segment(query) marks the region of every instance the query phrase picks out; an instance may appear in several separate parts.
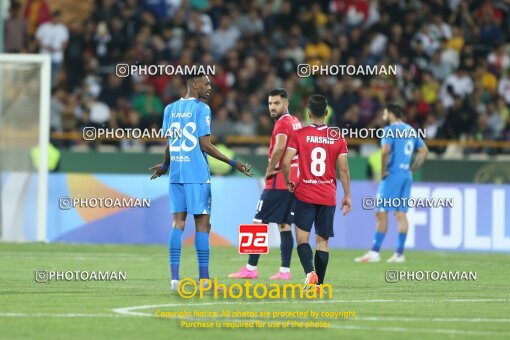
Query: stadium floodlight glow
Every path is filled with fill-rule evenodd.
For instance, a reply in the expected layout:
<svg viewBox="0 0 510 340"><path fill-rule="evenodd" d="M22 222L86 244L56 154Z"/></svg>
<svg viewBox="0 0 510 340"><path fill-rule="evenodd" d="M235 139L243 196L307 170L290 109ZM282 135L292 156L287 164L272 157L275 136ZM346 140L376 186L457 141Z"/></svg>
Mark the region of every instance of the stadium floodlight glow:
<svg viewBox="0 0 510 340"><path fill-rule="evenodd" d="M6 175L7 179L0 182L0 239L7 241L47 241L48 158L51 82L51 65L50 56L45 54L0 54L0 156L2 160L0 167L0 174ZM22 210L24 201L33 199L29 191L33 169L32 158L35 154L39 156L34 160L38 162L37 181L37 199L36 230L26 232L23 228L27 223L27 219L34 220Z"/></svg>

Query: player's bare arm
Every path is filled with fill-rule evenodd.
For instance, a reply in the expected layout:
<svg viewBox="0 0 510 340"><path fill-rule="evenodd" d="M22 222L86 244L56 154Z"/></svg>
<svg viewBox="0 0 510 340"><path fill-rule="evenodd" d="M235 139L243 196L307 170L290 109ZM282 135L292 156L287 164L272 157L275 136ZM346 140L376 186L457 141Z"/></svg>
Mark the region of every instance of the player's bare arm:
<svg viewBox="0 0 510 340"><path fill-rule="evenodd" d="M231 160L215 147L210 141L210 135L206 135L199 138L200 142L200 146L201 150L212 157L228 164L230 164ZM250 177L254 176L250 172L251 168L251 164L244 164L240 162L235 162L234 166L237 170Z"/></svg>
<svg viewBox="0 0 510 340"><path fill-rule="evenodd" d="M391 148L390 144L386 144L382 146L382 159L381 157L382 163L382 168L381 166L382 172L381 177L384 179L388 174L387 166L388 164Z"/></svg>
<svg viewBox="0 0 510 340"><path fill-rule="evenodd" d="M297 150L290 148L288 148L283 159L282 166L282 171L287 188L290 192L294 192L296 184L290 181L290 176L291 162L293 157L297 154Z"/></svg>
<svg viewBox="0 0 510 340"><path fill-rule="evenodd" d="M337 161L340 174L340 179L344 193L344 196L341 203L341 210L343 210L343 216L347 215L352 209L352 206L350 196L350 174L348 165L347 154L339 154Z"/></svg>
<svg viewBox="0 0 510 340"><path fill-rule="evenodd" d="M278 134L276 137L276 141L270 159L267 170L266 171L265 178L268 179L281 171L275 169L278 162L283 154L284 154L287 141L287 136L283 134Z"/></svg>
<svg viewBox="0 0 510 340"><path fill-rule="evenodd" d="M151 177L151 180L155 179L167 173L169 168L170 163L169 146L167 142L164 153L164 160L162 164L157 164L149 168L149 170L153 170L154 171Z"/></svg>
<svg viewBox="0 0 510 340"><path fill-rule="evenodd" d="M411 171L413 172L420 168L421 166L424 162L428 153L428 149L425 145L418 149L418 150L416 154L415 159L411 167Z"/></svg>

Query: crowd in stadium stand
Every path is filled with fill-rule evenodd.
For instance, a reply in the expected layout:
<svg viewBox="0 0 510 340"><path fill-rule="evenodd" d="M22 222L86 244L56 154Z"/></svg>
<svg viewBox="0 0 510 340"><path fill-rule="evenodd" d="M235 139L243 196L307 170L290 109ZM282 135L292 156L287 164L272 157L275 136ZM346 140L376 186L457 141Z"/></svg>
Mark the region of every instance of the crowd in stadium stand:
<svg viewBox="0 0 510 340"><path fill-rule="evenodd" d="M290 92L290 111L305 122L304 105L309 94L320 93L327 96L331 112L329 125L356 128L381 126L381 112L387 102L402 104L407 114L406 121L414 127L426 129L427 138L510 141L510 0L454 0L330 0L326 1L248 0L97 0L95 10L85 21L75 20L63 25L63 14L47 0L27 0L24 6L12 5L5 26L5 51L10 52L38 51L51 54L52 68L51 131L78 131L85 126L136 127L155 127L160 125L164 106L186 94L181 76L131 76L123 79L114 75L117 63L156 65L215 65L216 74L211 78L214 90L209 102L213 113L212 130L219 138L229 135L270 135L272 123L267 112L267 90L282 86ZM297 77L297 65L302 63L329 65L397 65L397 76L333 76Z"/></svg>

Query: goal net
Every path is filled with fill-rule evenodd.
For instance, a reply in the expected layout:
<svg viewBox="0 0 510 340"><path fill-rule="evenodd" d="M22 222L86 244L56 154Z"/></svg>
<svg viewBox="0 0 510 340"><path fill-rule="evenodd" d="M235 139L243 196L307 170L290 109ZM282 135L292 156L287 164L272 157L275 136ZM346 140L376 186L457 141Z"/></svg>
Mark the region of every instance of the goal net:
<svg viewBox="0 0 510 340"><path fill-rule="evenodd" d="M1 241L46 241L48 170L48 158L50 99L50 59L48 55L14 54L0 54L0 237Z"/></svg>

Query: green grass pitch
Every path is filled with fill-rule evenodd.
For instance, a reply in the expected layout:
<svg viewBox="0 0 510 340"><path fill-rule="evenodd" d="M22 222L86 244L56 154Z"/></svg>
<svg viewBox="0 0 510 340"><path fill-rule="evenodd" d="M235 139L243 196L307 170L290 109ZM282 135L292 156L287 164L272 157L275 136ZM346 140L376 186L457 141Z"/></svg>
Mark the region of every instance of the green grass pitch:
<svg viewBox="0 0 510 340"><path fill-rule="evenodd" d="M214 299L210 294L203 298L184 299L169 290L169 276L167 248L163 246L30 244L0 244L0 262L2 270L0 282L0 338L69 339L95 338L146 339L299 339L318 337L326 339L367 339L510 338L510 254L426 252L407 251L408 262L403 264L372 263L366 264L353 263L353 258L362 254L359 250L335 250L331 253L326 282L333 284L333 299L303 300L234 300ZM179 320L155 318L156 309L163 311L271 311L356 311L357 318L327 320L331 326L326 329L279 328L233 329L182 329ZM54 281L36 284L34 271L38 269L61 270L127 271L127 281ZM385 273L387 269L445 271L477 271L477 281L405 281L397 283L385 283ZM228 279L227 274L240 268L246 262L246 256L238 256L236 248L212 248L211 274L226 284L243 281ZM261 258L259 265L260 278L252 283L270 283L268 277L279 268L279 249L271 249L270 253ZM194 278L198 275L194 247L183 247L181 276ZM295 250L292 264L293 282L301 282L304 276ZM392 254L388 251L383 251L383 260ZM214 319L221 322L229 318ZM266 322L275 320L257 319Z"/></svg>

